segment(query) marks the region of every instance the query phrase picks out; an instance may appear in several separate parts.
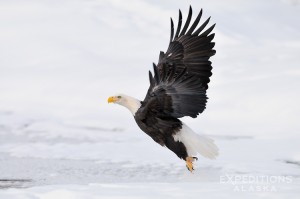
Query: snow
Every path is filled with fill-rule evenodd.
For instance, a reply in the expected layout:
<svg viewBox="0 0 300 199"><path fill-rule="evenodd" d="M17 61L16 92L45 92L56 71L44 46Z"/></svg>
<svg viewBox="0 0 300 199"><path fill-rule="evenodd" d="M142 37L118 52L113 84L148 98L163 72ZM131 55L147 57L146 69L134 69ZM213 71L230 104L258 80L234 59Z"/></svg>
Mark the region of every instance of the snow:
<svg viewBox="0 0 300 199"><path fill-rule="evenodd" d="M130 3L119 0L113 0L39 1L28 1L0 1L0 8L0 194L0 198L24 199L75 198L199 198L203 196L209 198L298 198L300 191L299 99L300 72L299 67L300 38L299 13L300 0L253 1L249 2L207 0L201 1L191 0L187 2L180 1L134 0ZM172 152L155 143L145 134L140 131L129 111L120 106L107 104L107 97L119 92L143 99L148 85L148 74L152 61L156 62L160 50L166 50L169 34L169 16L176 21L178 9L186 16L189 4L193 6L195 14L199 8L204 8L204 17L212 16L211 23L216 23L216 55L212 59L214 68L208 93L210 99L206 111L196 119L184 118L184 122L196 132L211 135L220 149L220 156L215 160L199 159L195 164L195 171L192 175L185 167L185 163L177 158Z"/></svg>

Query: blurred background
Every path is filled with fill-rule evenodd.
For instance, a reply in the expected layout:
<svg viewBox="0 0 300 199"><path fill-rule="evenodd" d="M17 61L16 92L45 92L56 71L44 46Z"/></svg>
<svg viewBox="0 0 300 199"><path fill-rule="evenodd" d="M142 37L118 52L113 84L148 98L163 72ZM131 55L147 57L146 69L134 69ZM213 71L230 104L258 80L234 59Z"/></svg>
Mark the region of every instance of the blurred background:
<svg viewBox="0 0 300 199"><path fill-rule="evenodd" d="M0 112L13 112L17 115L25 115L29 118L45 118L66 121L73 123L77 122L109 128L128 128L132 126L137 130L127 110L122 107L108 105L106 100L108 96L121 92L143 100L148 86L148 70L152 70L152 62L157 62L159 51L166 51L168 45L170 28L170 17L177 21L179 7L182 11L185 20L189 5L193 6L194 17L203 7L204 11L202 22L211 15L211 24L216 23L215 38L217 54L211 59L213 63L213 74L208 92L209 99L206 111L195 120L185 119L192 127L209 134L218 135L257 135L292 136L299 135L300 125L299 119L300 107L300 77L299 57L300 49L300 0L272 0L243 2L236 0L219 1L215 0L189 1L178 1L134 0L129 2L114 0L38 1L0 1Z"/></svg>
<svg viewBox="0 0 300 199"><path fill-rule="evenodd" d="M254 0L250 1L230 0L187 0L183 1L165 0L66 0L56 1L46 0L8 1L0 0L0 187L10 187L52 184L78 184L96 182L134 182L141 181L164 182L186 181L201 182L201 186L195 185L200 193L207 185L212 192L225 189L219 184L219 176L224 174L285 175L294 176L294 193L299 192L299 174L300 156L299 152L300 110L300 0ZM174 154L155 143L139 129L129 111L123 107L107 103L107 97L121 92L143 100L148 88L148 70L152 70L152 62L157 63L159 52L167 50L170 31L170 16L177 25L178 9L181 9L185 21L190 4L193 8L193 20L202 7L204 12L201 22L211 16L210 25L216 23L215 29L216 55L211 58L213 65L213 75L209 84L207 109L196 119L185 118L183 119L194 131L212 136L220 148L221 156L215 161L202 159L194 165L199 173L191 176L186 169L183 161L179 160ZM291 189L289 184L285 184L287 192ZM178 185L182 191L186 191L185 187ZM228 193L230 197L232 191L231 186ZM11 179L24 179L20 181Z"/></svg>

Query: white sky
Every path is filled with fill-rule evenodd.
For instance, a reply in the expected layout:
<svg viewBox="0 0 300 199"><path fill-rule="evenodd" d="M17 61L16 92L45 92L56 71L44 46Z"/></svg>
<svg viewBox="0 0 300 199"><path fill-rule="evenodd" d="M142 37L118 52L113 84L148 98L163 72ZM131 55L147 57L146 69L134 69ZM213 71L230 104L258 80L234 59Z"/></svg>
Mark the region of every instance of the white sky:
<svg viewBox="0 0 300 199"><path fill-rule="evenodd" d="M179 7L186 18L189 5L193 6L194 13L204 8L204 19L212 15L211 24L216 23L216 47L217 53L213 58L213 74L208 92L209 99L206 111L197 119L184 119L196 131L202 131L208 134L223 134L276 136L299 135L300 99L299 87L300 81L299 55L300 51L300 1L293 0L240 1L236 0L218 1L212 0L176 1L140 0L124 1L120 0L32 1L0 1L0 111L11 111L33 115L40 115L73 121L94 122L101 126L112 125L118 127L139 129L132 126L133 121L129 112L122 107L107 105L106 98L116 93L125 93L143 99L148 87L148 71L152 66L152 62L157 62L159 51L167 49L170 27L170 17L177 21Z"/></svg>

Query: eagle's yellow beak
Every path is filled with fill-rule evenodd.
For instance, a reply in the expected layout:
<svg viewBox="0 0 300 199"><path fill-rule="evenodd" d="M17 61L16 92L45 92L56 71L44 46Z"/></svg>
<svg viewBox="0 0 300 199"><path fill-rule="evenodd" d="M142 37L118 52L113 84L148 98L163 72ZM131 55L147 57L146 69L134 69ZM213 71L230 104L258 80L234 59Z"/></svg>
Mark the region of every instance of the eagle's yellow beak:
<svg viewBox="0 0 300 199"><path fill-rule="evenodd" d="M108 103L111 103L115 102L115 97L109 97L108 99Z"/></svg>

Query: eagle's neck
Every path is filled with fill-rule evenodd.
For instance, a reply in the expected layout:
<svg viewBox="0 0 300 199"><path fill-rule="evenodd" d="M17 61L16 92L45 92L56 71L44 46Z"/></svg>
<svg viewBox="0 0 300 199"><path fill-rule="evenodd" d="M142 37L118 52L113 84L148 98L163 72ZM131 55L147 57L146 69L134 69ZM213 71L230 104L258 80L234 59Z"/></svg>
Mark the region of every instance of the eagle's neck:
<svg viewBox="0 0 300 199"><path fill-rule="evenodd" d="M130 111L133 115L134 117L135 115L135 114L140 107L141 107L141 103L140 100L134 98L129 96L124 96L124 98L120 104L121 105L122 105L130 110Z"/></svg>

